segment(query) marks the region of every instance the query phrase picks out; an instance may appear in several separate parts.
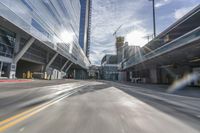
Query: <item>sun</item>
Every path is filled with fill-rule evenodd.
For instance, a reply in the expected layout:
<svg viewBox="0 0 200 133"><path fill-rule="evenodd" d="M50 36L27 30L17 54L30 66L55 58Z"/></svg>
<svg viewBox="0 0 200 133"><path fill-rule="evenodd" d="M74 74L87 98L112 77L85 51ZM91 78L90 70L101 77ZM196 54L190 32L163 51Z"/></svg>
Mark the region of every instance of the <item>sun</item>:
<svg viewBox="0 0 200 133"><path fill-rule="evenodd" d="M148 41L145 37L146 33L145 30L139 29L141 30L135 30L130 32L126 35L125 39L129 44L130 45L140 46L141 47L145 45Z"/></svg>
<svg viewBox="0 0 200 133"><path fill-rule="evenodd" d="M62 33L61 31L60 39L61 39L63 43L72 43L74 39L74 34L67 31L63 31Z"/></svg>

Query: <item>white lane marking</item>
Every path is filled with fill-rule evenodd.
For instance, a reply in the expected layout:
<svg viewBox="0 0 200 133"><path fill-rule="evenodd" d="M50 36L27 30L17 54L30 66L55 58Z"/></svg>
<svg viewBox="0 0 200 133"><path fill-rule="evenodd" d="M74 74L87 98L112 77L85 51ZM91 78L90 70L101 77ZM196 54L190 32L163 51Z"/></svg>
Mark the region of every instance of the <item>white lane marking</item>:
<svg viewBox="0 0 200 133"><path fill-rule="evenodd" d="M61 95L59 94L65 93L72 90L82 87L86 86L84 85L80 85L72 88L66 89L64 89L65 87L63 89L65 90L59 91L58 92L43 96L39 97L40 98L33 99L22 104L21 104L18 106L19 108L27 106L41 101L47 100L52 98L56 98L54 97Z"/></svg>
<svg viewBox="0 0 200 133"><path fill-rule="evenodd" d="M19 132L20 131L21 132L23 132L25 128L24 127L20 128Z"/></svg>

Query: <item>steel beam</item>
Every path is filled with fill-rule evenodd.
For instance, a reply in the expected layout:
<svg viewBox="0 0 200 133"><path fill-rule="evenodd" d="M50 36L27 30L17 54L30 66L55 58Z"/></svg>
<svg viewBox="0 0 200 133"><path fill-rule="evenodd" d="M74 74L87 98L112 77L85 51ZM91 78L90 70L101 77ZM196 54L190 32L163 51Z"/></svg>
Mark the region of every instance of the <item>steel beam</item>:
<svg viewBox="0 0 200 133"><path fill-rule="evenodd" d="M20 59L30 47L33 43L35 40L34 36L33 38L32 36L27 42L20 52L15 56L13 62L16 63L20 60Z"/></svg>

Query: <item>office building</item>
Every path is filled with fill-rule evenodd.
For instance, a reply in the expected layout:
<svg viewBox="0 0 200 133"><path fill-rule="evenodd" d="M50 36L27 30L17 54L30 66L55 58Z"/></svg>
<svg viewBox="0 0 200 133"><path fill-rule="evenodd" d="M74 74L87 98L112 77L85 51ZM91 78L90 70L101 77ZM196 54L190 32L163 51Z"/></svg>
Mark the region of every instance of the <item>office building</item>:
<svg viewBox="0 0 200 133"><path fill-rule="evenodd" d="M58 79L63 77L69 71L73 70L74 74L76 70L87 69L90 64L88 59L83 51L79 45L79 36L80 20L81 6L79 0L10 0L1 0L0 3L0 77L16 78L21 78L29 72L31 75L44 74L43 77L47 78Z"/></svg>
<svg viewBox="0 0 200 133"><path fill-rule="evenodd" d="M80 0L81 7L80 22L81 22L80 29L79 43L80 45L87 57L89 57L90 40L91 24L92 7L92 0Z"/></svg>
<svg viewBox="0 0 200 133"><path fill-rule="evenodd" d="M118 80L118 68L117 59L117 55L108 55L110 54L106 55L102 58L101 65L101 74L103 79L106 80Z"/></svg>

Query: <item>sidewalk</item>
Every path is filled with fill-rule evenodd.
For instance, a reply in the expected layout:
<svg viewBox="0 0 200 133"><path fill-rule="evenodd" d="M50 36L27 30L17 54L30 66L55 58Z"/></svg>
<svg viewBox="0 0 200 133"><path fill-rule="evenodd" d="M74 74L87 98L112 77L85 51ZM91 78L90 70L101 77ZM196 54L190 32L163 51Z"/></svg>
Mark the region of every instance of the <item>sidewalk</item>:
<svg viewBox="0 0 200 133"><path fill-rule="evenodd" d="M149 89L155 91L163 92L168 93L166 92L167 90L170 86L171 85L157 84L146 84L138 83L124 82L120 82L120 83L132 86L140 87L145 89ZM200 98L200 87L191 87L190 86L183 88L184 89L178 91L175 93L172 94L178 95L191 97L195 97Z"/></svg>
<svg viewBox="0 0 200 133"><path fill-rule="evenodd" d="M0 80L3 82L0 82L0 93L4 91L20 90L25 89L33 88L38 87L49 86L54 85L65 84L65 83L78 82L75 80L62 79L60 80L39 80L33 79L35 80L30 79L26 80L20 79L18 80Z"/></svg>
<svg viewBox="0 0 200 133"><path fill-rule="evenodd" d="M183 90L178 93L180 94L174 94L166 93L166 89L170 86L165 85L161 85L141 84L137 84L121 82L113 82L116 87L121 89L123 91L139 99L152 106L161 110L163 109L157 106L162 105L170 106L173 109L177 110L184 113L188 115L197 118L199 121L200 117L200 90L193 88L195 90L186 90L189 92L194 92L192 93L188 95L184 90ZM197 96L192 96L191 94L194 94L195 91L197 94L198 92ZM183 93L185 95L183 95L179 93ZM160 87L163 86L163 88Z"/></svg>
<svg viewBox="0 0 200 133"><path fill-rule="evenodd" d="M0 79L0 83L13 83L26 82L30 82L34 80L31 79Z"/></svg>

